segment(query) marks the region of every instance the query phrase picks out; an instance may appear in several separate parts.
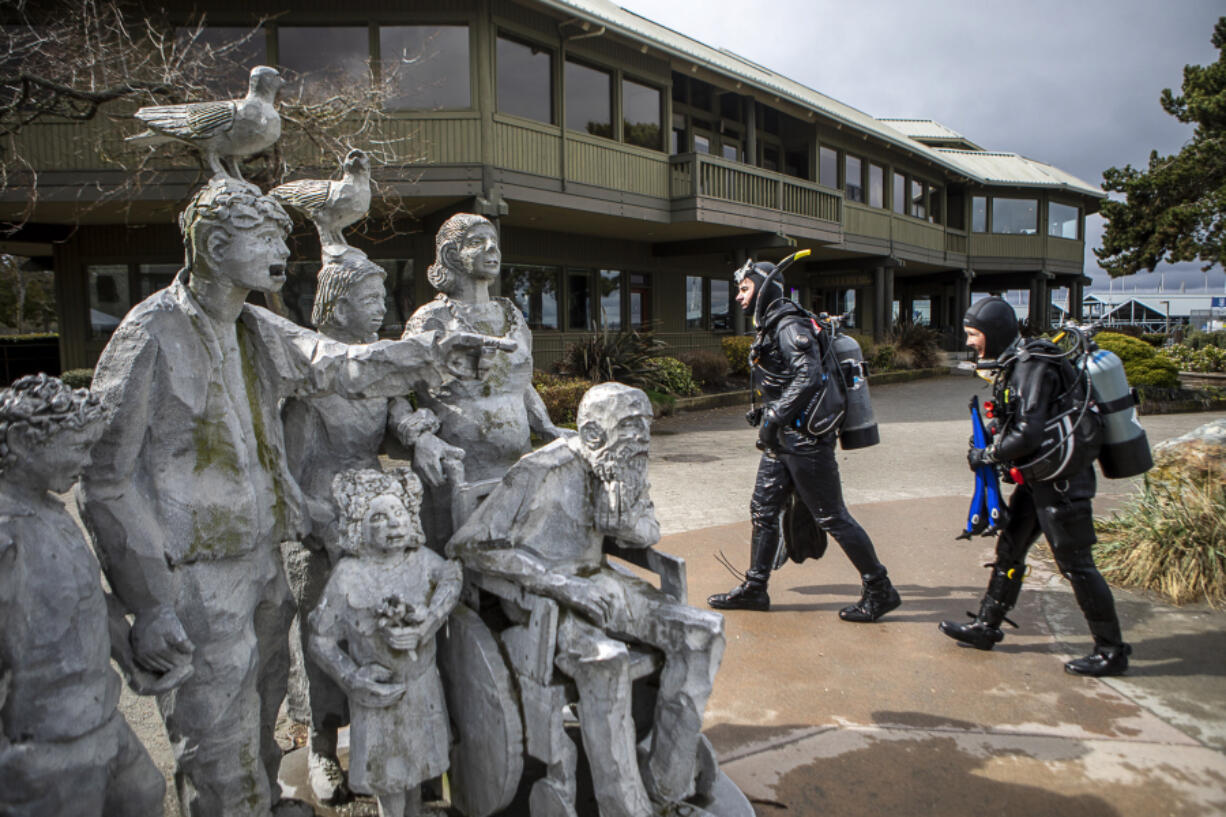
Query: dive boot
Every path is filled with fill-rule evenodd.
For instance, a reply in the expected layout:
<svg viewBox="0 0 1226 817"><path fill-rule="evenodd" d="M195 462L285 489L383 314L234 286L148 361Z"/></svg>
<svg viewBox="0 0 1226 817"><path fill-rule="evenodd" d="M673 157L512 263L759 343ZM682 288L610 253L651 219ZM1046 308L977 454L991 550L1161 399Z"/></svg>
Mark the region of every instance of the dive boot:
<svg viewBox="0 0 1226 817"><path fill-rule="evenodd" d="M1131 653L1131 646L1123 642L1118 620L1099 622L1094 621L1088 622L1095 642L1095 650L1089 655L1066 662L1065 667L1066 672L1084 676L1099 677L1121 675L1128 669L1128 657Z"/></svg>
<svg viewBox="0 0 1226 817"><path fill-rule="evenodd" d="M765 611L769 611L770 601L766 582L747 578L744 582L726 593L719 593L710 596L707 601L709 606L716 609Z"/></svg>
<svg viewBox="0 0 1226 817"><path fill-rule="evenodd" d="M990 563L986 566L993 569L988 588L982 600L978 614L967 612L973 621L966 623L944 620L939 625L940 631L959 642L981 650L990 650L1003 639L1003 632L1000 628L1002 621L1017 626L1005 616L1015 604L1019 596L1025 569L1023 564L1007 568Z"/></svg>
<svg viewBox="0 0 1226 817"><path fill-rule="evenodd" d="M873 622L901 605L901 597L890 581L884 567L876 574L863 574L862 596L859 601L840 609L839 616L842 620L854 622Z"/></svg>

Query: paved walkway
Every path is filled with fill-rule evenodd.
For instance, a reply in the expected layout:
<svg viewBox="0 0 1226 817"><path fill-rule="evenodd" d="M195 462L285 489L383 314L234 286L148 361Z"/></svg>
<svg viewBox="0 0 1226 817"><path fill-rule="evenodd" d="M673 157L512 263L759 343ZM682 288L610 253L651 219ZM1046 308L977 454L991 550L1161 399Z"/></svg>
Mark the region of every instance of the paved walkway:
<svg viewBox="0 0 1226 817"><path fill-rule="evenodd" d="M954 540L964 521L972 482L963 459L969 430L965 403L983 385L971 378L950 377L874 389L882 445L838 456L848 504L871 535L903 596L904 606L874 625L839 622L836 610L859 595L858 576L833 542L824 560L785 566L771 581L772 612L727 614L728 647L708 709L706 730L722 756L725 769L751 798L759 815L1145 815L1226 814L1226 613L1201 606L1174 608L1144 594L1116 591L1117 605L1136 656L1128 676L1101 681L1065 675L1062 662L1090 650L1090 639L1067 584L1056 572L1042 543L1033 550L1033 570L1013 618L1021 626L991 653L962 648L936 631L937 622L976 607L986 582L994 539ZM741 410L726 409L662 419L653 427L652 489L666 537L659 547L687 558L692 604L736 582L713 558L720 549L738 566L747 562L749 531L747 504L757 459ZM1213 417L1197 414L1142 418L1152 443L1184 433ZM1134 481L1103 481L1097 508L1118 506Z"/></svg>

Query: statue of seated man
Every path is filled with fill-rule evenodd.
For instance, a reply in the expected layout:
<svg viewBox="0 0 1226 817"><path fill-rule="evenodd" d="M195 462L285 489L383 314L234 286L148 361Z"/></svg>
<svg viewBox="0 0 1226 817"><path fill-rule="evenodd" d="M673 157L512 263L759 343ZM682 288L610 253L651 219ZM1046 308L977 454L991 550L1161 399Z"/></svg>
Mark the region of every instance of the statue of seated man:
<svg viewBox="0 0 1226 817"><path fill-rule="evenodd" d="M425 332L399 340L357 345L342 344L247 302L250 292L276 293L284 286L289 219L276 201L245 181L216 177L193 197L179 219L187 257L174 283L133 307L113 334L97 365L93 386L109 415L82 482L82 510L116 595L134 615L132 642L137 665L160 672L190 662L196 672L158 702L176 758L175 778L183 814L256 817L304 811L302 805L282 800L277 778L281 755L273 731L289 676L288 632L294 606L278 550L281 541L300 540L305 528L304 497L289 471L279 407L284 398L333 392L349 398L390 397L441 386L457 377L478 377L485 351L513 349L512 343L472 334Z"/></svg>
<svg viewBox="0 0 1226 817"><path fill-rule="evenodd" d="M80 530L59 499L50 494L67 492L80 474L102 429L103 411L97 398L44 375L24 377L0 392L0 622L0 814L16 817L74 817L82 814L109 817L154 817L163 813L165 781L117 707L122 685L109 660L114 656L136 690L144 694L168 690L191 673L190 665L156 676L132 667L127 622L119 605L102 591L100 566Z"/></svg>
<svg viewBox="0 0 1226 817"><path fill-rule="evenodd" d="M555 600L560 606L555 663L578 687L582 736L602 817L656 814L660 805L685 799L693 793L697 751L703 714L725 644L722 616L679 603L645 581L610 567L602 550L606 536L627 548L648 548L659 540L659 526L648 492L647 465L652 407L644 392L618 383L603 383L587 391L577 413L578 436L559 439L522 457L448 543L448 553L459 557L467 568L515 582L530 592ZM650 743L641 769L636 754L627 641L657 647L665 656Z"/></svg>

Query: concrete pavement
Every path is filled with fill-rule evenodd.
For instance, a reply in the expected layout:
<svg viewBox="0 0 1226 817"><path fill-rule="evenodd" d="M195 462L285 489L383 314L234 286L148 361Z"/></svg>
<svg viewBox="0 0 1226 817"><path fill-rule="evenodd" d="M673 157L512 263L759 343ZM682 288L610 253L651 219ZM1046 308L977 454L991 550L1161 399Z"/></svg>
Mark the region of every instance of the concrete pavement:
<svg viewBox="0 0 1226 817"><path fill-rule="evenodd" d="M1061 663L1089 651L1092 644L1066 582L1058 575L1042 542L1032 551L1032 571L1005 641L989 653L960 647L935 629L941 618L962 618L984 592L994 539L954 540L964 523L972 483L963 459L970 428L965 408L971 394L987 388L974 378L951 377L876 388L873 395L883 443L879 447L838 454L848 504L873 538L903 597L904 606L874 625L854 625L838 621L837 610L860 593L856 573L834 543L823 560L785 567L772 578L772 612L727 614L728 647L708 709L707 729L727 772L751 797L759 815L1205 815L1226 813L1226 616L1202 605L1175 608L1144 594L1115 591L1126 636L1134 645L1133 667L1125 678L1098 680L1068 676ZM691 604L736 582L713 558L720 549L738 566L748 561L748 499L758 458L741 409L726 409L661 419L653 426L652 492L666 536L659 548L687 557ZM1212 414L1142 417L1151 443L1184 433L1212 418ZM1097 509L1119 505L1134 481L1102 481Z"/></svg>

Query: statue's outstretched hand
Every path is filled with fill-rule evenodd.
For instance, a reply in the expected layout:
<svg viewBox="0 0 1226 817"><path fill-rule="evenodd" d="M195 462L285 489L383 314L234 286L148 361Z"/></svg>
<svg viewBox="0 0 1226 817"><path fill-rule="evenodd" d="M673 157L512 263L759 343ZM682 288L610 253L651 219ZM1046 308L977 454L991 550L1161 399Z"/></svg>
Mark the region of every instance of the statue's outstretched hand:
<svg viewBox="0 0 1226 817"><path fill-rule="evenodd" d="M465 379L480 379L485 375L492 363L494 353L499 351L512 352L518 348L518 344L512 340L487 336L465 332L453 332L445 335L439 343L440 352L443 364L452 375Z"/></svg>
<svg viewBox="0 0 1226 817"><path fill-rule="evenodd" d="M437 487L444 482L445 476L443 464L445 460L463 460L464 450L443 441L432 433L426 432L419 436L414 446L413 461L415 468L430 485Z"/></svg>
<svg viewBox="0 0 1226 817"><path fill-rule="evenodd" d="M132 626L130 638L134 661L138 668L159 674L166 673L184 664L190 664L195 647L187 635L178 617L170 607L163 605L136 615Z"/></svg>
<svg viewBox="0 0 1226 817"><path fill-rule="evenodd" d="M394 683L392 671L377 663L371 663L360 667L347 679L348 693L351 699L362 706L373 708L382 708L392 705L404 695L406 687L403 683Z"/></svg>

